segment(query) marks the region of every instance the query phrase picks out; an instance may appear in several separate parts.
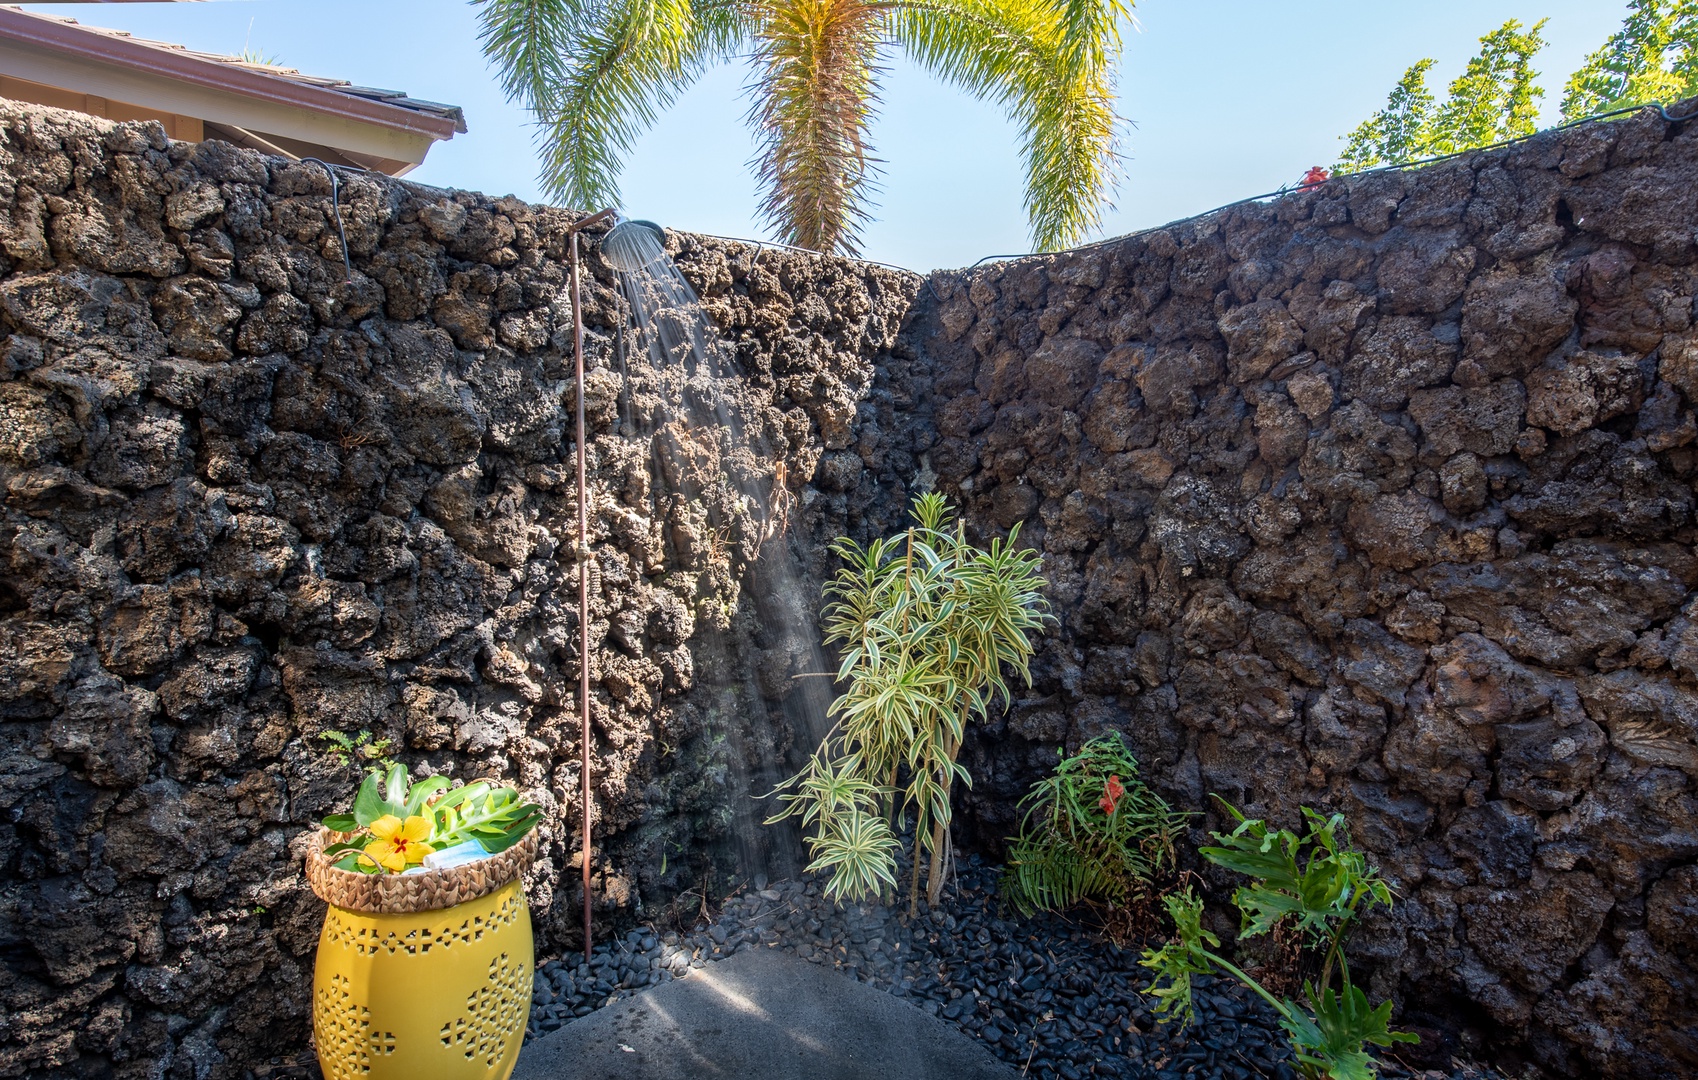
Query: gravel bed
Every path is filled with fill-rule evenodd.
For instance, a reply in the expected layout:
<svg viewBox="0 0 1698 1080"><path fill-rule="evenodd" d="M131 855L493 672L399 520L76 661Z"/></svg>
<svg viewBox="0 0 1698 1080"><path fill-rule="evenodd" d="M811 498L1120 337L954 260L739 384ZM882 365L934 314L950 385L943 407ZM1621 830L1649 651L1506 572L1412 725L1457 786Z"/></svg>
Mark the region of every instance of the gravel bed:
<svg viewBox="0 0 1698 1080"><path fill-rule="evenodd" d="M595 948L589 965L576 955L545 962L537 968L528 1038L547 1033L649 986L666 982L748 948L773 947L911 1000L919 1007L954 1024L1032 1078L1080 1080L1087 1076L1295 1080L1290 1051L1271 1009L1234 981L1196 978L1197 1023L1186 1029L1156 1023L1144 991L1150 974L1136 964L1139 948L1118 948L1066 919L1046 914L1029 920L1002 909L995 894L999 867L982 865L976 857L961 864L957 881L938 908L909 921L905 905L836 905L822 896L818 881L791 881L727 899L716 922L699 924L689 933L641 928ZM1381 1075L1426 1080L1488 1080L1500 1074L1458 1061L1447 1070L1411 1070L1386 1061Z"/></svg>

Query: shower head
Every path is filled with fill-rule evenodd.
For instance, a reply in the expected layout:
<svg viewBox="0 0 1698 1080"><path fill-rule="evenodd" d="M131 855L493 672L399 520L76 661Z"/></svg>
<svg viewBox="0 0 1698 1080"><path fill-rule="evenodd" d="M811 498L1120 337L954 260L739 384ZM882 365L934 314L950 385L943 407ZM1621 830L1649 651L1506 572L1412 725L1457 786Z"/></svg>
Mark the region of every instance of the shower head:
<svg viewBox="0 0 1698 1080"><path fill-rule="evenodd" d="M602 259L616 270L626 273L631 273L652 265L665 255L665 235L661 227L650 221L627 219L614 226L601 240L600 249Z"/></svg>

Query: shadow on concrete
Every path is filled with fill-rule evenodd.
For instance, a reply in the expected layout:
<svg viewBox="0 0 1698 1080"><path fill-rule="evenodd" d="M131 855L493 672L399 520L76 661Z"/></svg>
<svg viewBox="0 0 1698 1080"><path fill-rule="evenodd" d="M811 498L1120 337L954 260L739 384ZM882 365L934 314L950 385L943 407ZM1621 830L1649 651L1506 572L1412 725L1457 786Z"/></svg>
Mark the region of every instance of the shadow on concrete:
<svg viewBox="0 0 1698 1080"><path fill-rule="evenodd" d="M751 949L585 1017L526 1046L512 1080L678 1080L719 1077L760 1080L1012 1080L1019 1074L962 1031L883 991L772 950Z"/></svg>

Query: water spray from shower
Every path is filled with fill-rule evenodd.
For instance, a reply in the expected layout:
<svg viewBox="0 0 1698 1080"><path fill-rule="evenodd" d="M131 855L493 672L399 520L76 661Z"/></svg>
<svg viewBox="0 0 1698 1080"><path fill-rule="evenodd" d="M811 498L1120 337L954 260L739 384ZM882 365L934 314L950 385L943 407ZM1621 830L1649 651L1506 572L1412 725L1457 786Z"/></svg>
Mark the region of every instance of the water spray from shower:
<svg viewBox="0 0 1698 1080"><path fill-rule="evenodd" d="M764 882L768 870L786 875L798 872L805 861L795 837L759 828L754 782L774 781L791 767L783 759L787 746L814 747L824 735L832 690L830 680L789 675L827 672L816 624L818 594L786 536L792 503L784 444L774 445L757 399L748 398L732 344L722 337L696 293L667 252L667 233L653 222L623 219L606 210L577 222L571 235L571 282L578 384L580 627L580 687L586 951L590 946L590 752L588 485L585 467L584 376L581 245L578 233L598 224L617 222L584 243L612 272L626 308L614 351L623 388L616 438L650 447L657 502L691 525L678 531L707 538L709 549L742 566L741 602L702 616L691 649L710 694L708 739L729 743L722 805L738 864ZM748 740L735 718L754 708L790 734ZM784 687L775 689L773 664L783 667Z"/></svg>
<svg viewBox="0 0 1698 1080"><path fill-rule="evenodd" d="M603 260L614 269L627 274L639 272L655 265L665 254L665 233L661 227L650 221L627 218L614 226L601 240L600 253Z"/></svg>

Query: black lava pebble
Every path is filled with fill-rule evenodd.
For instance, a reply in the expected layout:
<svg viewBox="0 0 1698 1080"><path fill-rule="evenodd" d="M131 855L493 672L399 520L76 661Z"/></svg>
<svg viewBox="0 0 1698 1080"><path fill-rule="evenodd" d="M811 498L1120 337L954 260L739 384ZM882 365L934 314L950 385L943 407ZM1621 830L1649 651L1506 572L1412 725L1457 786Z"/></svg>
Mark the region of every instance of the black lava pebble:
<svg viewBox="0 0 1698 1080"><path fill-rule="evenodd" d="M1290 1049L1271 1008L1235 982L1202 976L1193 979L1197 1020L1188 1027L1157 1022L1145 993L1150 973L1137 965L1139 949L1119 947L1062 916L1043 914L1028 920L1003 907L997 895L998 869L972 857L961 864L957 881L936 910L921 902L911 918L906 903L839 905L823 896L819 880L786 881L727 899L716 922L682 933L640 928L595 949L590 964L573 955L538 966L528 1038L554 1030L644 987L663 983L747 948L776 948L892 993L955 1025L1032 1078L1075 1080L1091 1077L1296 1080ZM1414 1071L1384 1059L1380 1075L1395 1080L1495 1080L1494 1071L1460 1062L1445 1070Z"/></svg>

